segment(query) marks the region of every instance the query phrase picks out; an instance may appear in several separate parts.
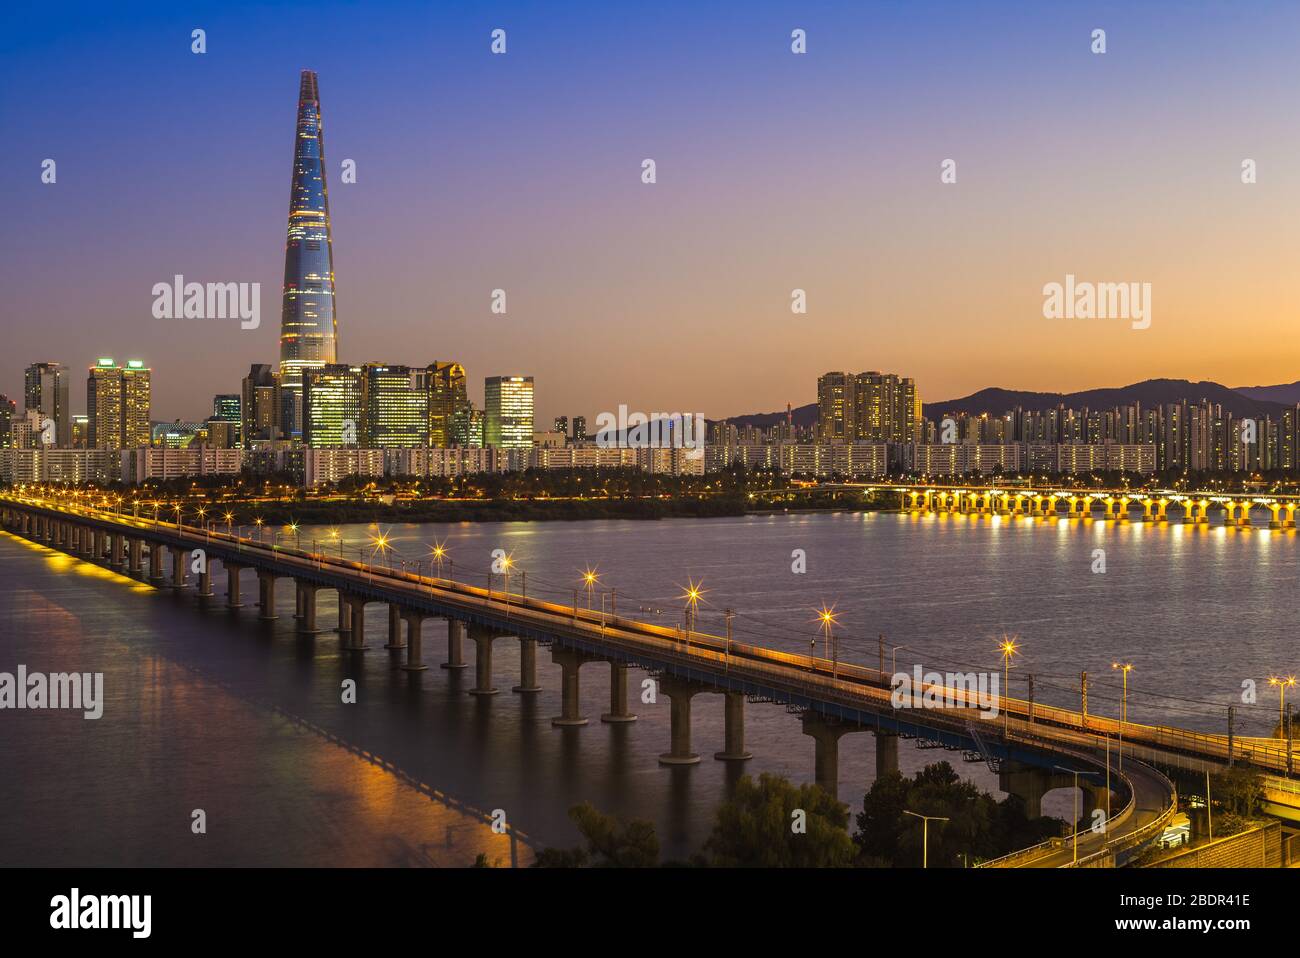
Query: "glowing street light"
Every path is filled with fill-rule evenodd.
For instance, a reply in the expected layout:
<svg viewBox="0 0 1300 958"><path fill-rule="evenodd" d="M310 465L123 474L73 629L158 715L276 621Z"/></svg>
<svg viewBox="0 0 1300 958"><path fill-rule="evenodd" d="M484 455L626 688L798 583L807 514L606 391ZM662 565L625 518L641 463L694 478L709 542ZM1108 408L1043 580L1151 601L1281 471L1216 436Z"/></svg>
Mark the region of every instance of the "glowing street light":
<svg viewBox="0 0 1300 958"><path fill-rule="evenodd" d="M1004 680L1002 693L1004 718L1004 735L1009 733L1009 711L1006 706L1009 692L1009 666L1012 659L1019 651L1019 647L1016 643L1014 635L1009 637L1004 634L1003 638L999 646L1004 662Z"/></svg>
<svg viewBox="0 0 1300 958"><path fill-rule="evenodd" d="M817 616L814 621L818 621L826 639L827 656L832 659L832 673L833 679L837 678L837 666L838 662L837 645L833 635L833 627L839 623L834 606L827 608L824 602L822 608L816 611Z"/></svg>
<svg viewBox="0 0 1300 958"><path fill-rule="evenodd" d="M582 581L588 596L588 609L592 609L593 593L595 586L599 584L600 573L596 570L589 567L582 574Z"/></svg>
<svg viewBox="0 0 1300 958"><path fill-rule="evenodd" d="M706 591L702 586L702 581L698 583L688 577L688 584L679 597L685 601L685 616L686 622L685 637L687 646L689 646L689 640L699 602Z"/></svg>
<svg viewBox="0 0 1300 958"><path fill-rule="evenodd" d="M1293 769L1293 759L1291 747L1291 732L1284 705L1286 688L1296 686L1296 677L1292 675L1285 678L1270 676L1269 684L1279 687L1279 713L1280 717L1279 734L1286 741L1287 761L1287 770L1289 774Z"/></svg>

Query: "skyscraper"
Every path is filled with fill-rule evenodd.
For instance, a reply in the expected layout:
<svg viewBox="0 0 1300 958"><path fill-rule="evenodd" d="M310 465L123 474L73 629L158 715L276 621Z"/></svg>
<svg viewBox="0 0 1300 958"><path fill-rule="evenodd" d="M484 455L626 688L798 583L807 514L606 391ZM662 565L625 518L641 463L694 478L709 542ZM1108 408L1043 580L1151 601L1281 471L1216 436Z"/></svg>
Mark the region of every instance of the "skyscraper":
<svg viewBox="0 0 1300 958"><path fill-rule="evenodd" d="M362 417L361 444L368 448L407 448L427 446L429 421L428 406L428 370L369 362L362 367Z"/></svg>
<svg viewBox="0 0 1300 958"><path fill-rule="evenodd" d="M250 448L253 440L274 440L281 437L281 416L282 410L280 380L279 374L268 364L253 364L241 384L241 438L244 448Z"/></svg>
<svg viewBox="0 0 1300 958"><path fill-rule="evenodd" d="M363 367L345 364L329 364L305 370L302 405L303 421L302 438L305 444L314 448L358 447L361 443L363 408Z"/></svg>
<svg viewBox="0 0 1300 958"><path fill-rule="evenodd" d="M457 362L434 362L427 368L428 414L428 444L433 447L468 446L468 412L469 406L465 369Z"/></svg>
<svg viewBox="0 0 1300 958"><path fill-rule="evenodd" d="M139 360L129 360L125 366L119 366L110 358L100 358L87 374L88 447L109 450L151 445L151 371Z"/></svg>
<svg viewBox="0 0 1300 958"><path fill-rule="evenodd" d="M56 362L40 362L29 365L25 372L24 410L39 410L43 418L53 422L52 445L59 447L71 447L70 414L68 402L69 377L67 368Z"/></svg>
<svg viewBox="0 0 1300 958"><path fill-rule="evenodd" d="M303 70L301 78L287 234L280 348L280 375L282 394L281 426L286 436L299 436L302 431L303 371L337 362L337 328L331 234L326 181L323 133L316 72Z"/></svg>
<svg viewBox="0 0 1300 958"><path fill-rule="evenodd" d="M510 376L496 376L485 379L484 440L484 445L508 449L512 448L523 449L532 448L534 401L534 377Z"/></svg>

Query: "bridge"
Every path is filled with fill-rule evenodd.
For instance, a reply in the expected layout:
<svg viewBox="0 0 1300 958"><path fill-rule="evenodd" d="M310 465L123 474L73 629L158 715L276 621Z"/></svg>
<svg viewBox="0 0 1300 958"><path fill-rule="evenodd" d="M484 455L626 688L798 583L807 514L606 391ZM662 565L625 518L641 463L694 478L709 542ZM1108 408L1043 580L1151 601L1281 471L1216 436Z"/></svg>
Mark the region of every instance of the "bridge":
<svg viewBox="0 0 1300 958"><path fill-rule="evenodd" d="M1296 529L1296 512L1300 505L1300 496L1192 491L1113 489L1072 489L1048 486L1039 487L1019 485L910 485L888 486L853 484L854 488L899 495L900 507L905 511L1036 517L1044 519L1099 519L1122 523L1134 521L1153 523L1176 521L1192 525L1209 523L1211 509L1222 516L1223 525L1251 527L1253 509L1268 511L1268 529Z"/></svg>
<svg viewBox="0 0 1300 958"><path fill-rule="evenodd" d="M377 603L388 612L388 649L405 651L404 670L423 671L423 626L430 620L446 621L447 669L465 669L464 640L474 643L474 696L498 695L491 659L494 641L520 642L519 695L539 693L536 665L538 645L546 647L561 670L561 714L551 720L556 727L585 725L579 695L582 666L602 662L609 670L609 711L600 717L605 722L634 722L627 696L628 669L645 670L669 699L670 735L660 763L677 767L699 763L691 735L692 700L703 693L724 698L724 742L714 759L741 763L751 757L745 746L745 704L771 702L797 715L814 743L814 781L833 796L837 794L839 741L846 734L869 731L876 739L876 774L897 770L899 738L915 740L919 748L946 748L997 772L1002 789L1023 799L1030 815L1040 815L1042 796L1053 788L1078 786L1085 798L1081 819L1102 808L1102 826L1000 860L992 865L1113 864L1159 835L1176 810L1176 788L1158 768L1207 772L1245 761L1273 772L1270 798L1300 808L1300 796L1286 777L1294 759L1280 740L1239 738L1120 721L998 695L995 721L970 687L945 687L945 708L895 707L889 672L863 666L740 643L727 638L661 626L605 612L561 604L485 586L265 543L218 531L11 492L0 495L0 525L10 533L146 580L160 588L187 589L192 568L202 600L215 604L212 566L219 563L226 576L225 606L243 608L243 583L249 572L257 579L259 620L278 618L277 587L286 580L294 585L297 632L318 634L317 597L323 590L337 593L340 648L350 654L364 651L366 609Z"/></svg>

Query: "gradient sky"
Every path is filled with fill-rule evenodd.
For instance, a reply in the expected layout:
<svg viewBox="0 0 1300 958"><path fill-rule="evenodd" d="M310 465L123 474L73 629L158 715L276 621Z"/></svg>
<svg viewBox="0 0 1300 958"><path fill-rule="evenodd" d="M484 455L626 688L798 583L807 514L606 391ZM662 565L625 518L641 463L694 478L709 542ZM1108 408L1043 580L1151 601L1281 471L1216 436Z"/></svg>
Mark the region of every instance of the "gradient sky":
<svg viewBox="0 0 1300 958"><path fill-rule="evenodd" d="M142 358L154 368L154 418L202 418L215 392L234 392L251 362L275 362L298 70L318 70L325 125L342 360L466 364L476 402L487 374L534 374L540 420L617 408L700 411L712 418L811 402L819 372L878 368L915 377L926 400L955 397L985 386L1069 391L1165 376L1247 385L1300 380L1295 267L1300 253L1300 6L1293 3L697 3L616 4L234 3L6 6L0 18L0 392L20 397L24 365L49 358L74 367L73 411L84 411L84 368L99 356ZM1070 273L1096 281L1152 282L1153 324L1140 332L1121 320L1044 320L1041 287ZM153 319L151 287L178 272L189 280L261 282L263 325ZM508 55L489 54L489 31L508 30ZM808 290L809 314L790 314L792 288ZM809 53L790 54L789 32L807 29ZM506 288L509 314L492 316L488 296ZM57 159L58 184L40 184L43 158ZM657 160L658 184L640 183L642 158ZM190 54L192 28L207 30L208 53ZM1107 30L1107 54L1089 52L1092 28ZM958 184L939 183L939 164L956 159ZM1242 185L1240 163L1255 158L1260 182ZM342 159L357 161L358 183L339 182Z"/></svg>

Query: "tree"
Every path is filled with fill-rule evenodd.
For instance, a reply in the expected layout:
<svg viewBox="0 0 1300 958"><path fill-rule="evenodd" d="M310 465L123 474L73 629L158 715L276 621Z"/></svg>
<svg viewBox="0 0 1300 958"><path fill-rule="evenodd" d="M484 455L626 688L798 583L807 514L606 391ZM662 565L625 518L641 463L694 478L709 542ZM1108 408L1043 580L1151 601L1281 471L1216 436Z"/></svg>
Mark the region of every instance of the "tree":
<svg viewBox="0 0 1300 958"><path fill-rule="evenodd" d="M596 867L653 867L659 863L660 847L652 822L640 820L625 822L599 812L589 803L585 802L570 809L569 816L588 843L586 848L561 849L547 848L537 854L533 867L585 867L590 864Z"/></svg>
<svg viewBox="0 0 1300 958"><path fill-rule="evenodd" d="M855 848L847 832L848 808L815 785L795 786L783 777L764 773L756 782L749 776L742 777L737 784L733 796L719 808L713 830L703 849L703 862L717 866L776 867L841 867L849 865L854 858Z"/></svg>

